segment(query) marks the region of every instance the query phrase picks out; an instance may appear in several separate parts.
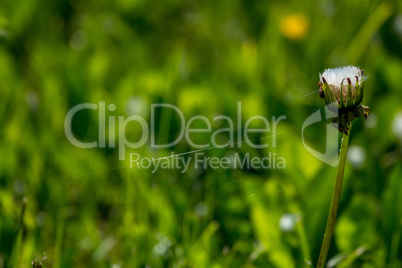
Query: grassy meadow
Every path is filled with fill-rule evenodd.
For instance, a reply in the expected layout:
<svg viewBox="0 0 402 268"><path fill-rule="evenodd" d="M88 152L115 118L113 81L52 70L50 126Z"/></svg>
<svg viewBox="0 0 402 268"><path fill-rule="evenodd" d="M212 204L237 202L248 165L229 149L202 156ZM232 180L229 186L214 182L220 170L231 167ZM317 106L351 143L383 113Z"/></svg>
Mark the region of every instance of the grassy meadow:
<svg viewBox="0 0 402 268"><path fill-rule="evenodd" d="M301 1L224 0L220 1L147 1L143 0L89 1L2 0L0 4L0 267L32 267L32 262L44 258L42 267L304 267L316 266L326 223L337 169L314 157L304 145L324 153L328 143L336 150L342 134L328 141L325 120L303 129L305 120L325 104L318 94L319 73L328 68L350 65L362 67L368 77L365 83L363 104L371 107L368 120L356 119L353 123L337 222L329 253L328 267L401 267L402 263L402 1L325 0ZM139 116L154 128L148 132L158 144L168 143L180 136L183 126L177 111L168 108L151 110L152 104L171 104L181 110L187 124L193 116L203 116L212 122L212 132L191 133L194 144L210 144L214 130L231 127L228 122L212 120L221 114L233 120L233 131L213 136L221 145L227 143L233 135L234 146L216 147L202 151L202 157L228 158L232 164L236 157L265 158L270 168L237 167L217 168L195 167L196 148L183 139L168 148L155 149L149 141L135 149L127 148L121 156L121 137L132 143L141 139L143 130L138 122L128 123L122 132L120 117ZM84 109L76 113L71 123L72 135L81 142L101 144L100 130L100 107L105 104L105 145L92 148L78 148L66 136L66 116L73 107L84 103L96 105L96 109ZM187 169L130 167L130 152L142 158L156 159L187 152L193 152L169 159L190 163ZM270 125L269 133L249 133L253 144L269 144L264 148L255 148L245 141L241 128L253 115L266 117ZM262 128L261 121L250 122L250 128ZM193 122L192 127L206 128L201 120ZM273 120L283 117L274 128Z"/></svg>

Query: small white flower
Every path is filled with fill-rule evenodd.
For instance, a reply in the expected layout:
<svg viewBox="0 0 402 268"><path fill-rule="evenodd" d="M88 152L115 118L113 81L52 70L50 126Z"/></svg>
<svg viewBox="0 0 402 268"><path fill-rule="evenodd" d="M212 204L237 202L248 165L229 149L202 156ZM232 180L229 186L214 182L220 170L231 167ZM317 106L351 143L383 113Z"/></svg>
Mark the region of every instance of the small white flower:
<svg viewBox="0 0 402 268"><path fill-rule="evenodd" d="M364 167L366 156L365 150L361 147L356 145L353 145L349 147L347 154L347 158L353 167L357 169L360 169Z"/></svg>
<svg viewBox="0 0 402 268"><path fill-rule="evenodd" d="M324 73L319 75L321 85L327 85L332 94L334 98L338 103L339 108L351 107L360 104L362 99L364 82L366 78L363 74L363 70L361 70L357 67L349 65L351 66L340 67L329 69L325 69ZM351 90L351 100L348 100L348 89L349 85ZM343 101L340 97L342 91ZM342 105L342 100L345 105Z"/></svg>
<svg viewBox="0 0 402 268"><path fill-rule="evenodd" d="M356 118L361 117L367 118L369 114L369 107L362 105L360 105L363 99L363 94L364 82L366 78L362 69L352 66L344 66L346 67L341 67L329 69L325 69L324 73L319 75L319 96L324 99L329 109L339 115L332 120L340 132L348 134L349 124L351 122Z"/></svg>
<svg viewBox="0 0 402 268"><path fill-rule="evenodd" d="M301 216L298 214L286 213L282 215L279 221L279 225L280 229L284 232L289 232L293 230L298 222L301 220Z"/></svg>

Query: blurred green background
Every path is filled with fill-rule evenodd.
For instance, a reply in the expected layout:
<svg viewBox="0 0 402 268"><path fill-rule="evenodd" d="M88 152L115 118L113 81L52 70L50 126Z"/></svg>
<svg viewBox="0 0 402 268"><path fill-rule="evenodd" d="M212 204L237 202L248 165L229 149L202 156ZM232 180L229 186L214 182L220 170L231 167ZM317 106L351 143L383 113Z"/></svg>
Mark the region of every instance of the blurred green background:
<svg viewBox="0 0 402 268"><path fill-rule="evenodd" d="M310 155L302 145L301 134L303 120L324 105L317 92L318 74L328 68L352 64L363 68L368 76L363 103L371 108L369 120L356 120L353 125L338 220L329 255L331 265L341 267L401 267L402 157L402 1L295 1L230 0L216 1L146 1L142 0L88 1L1 0L0 8L0 267L29 267L32 261L47 256L44 267L303 267L305 258L316 264L326 223L336 170ZM64 133L64 117L73 106L86 102L98 104L101 100L117 106L116 111L107 115L140 115L149 120L150 104L169 103L180 107L187 119L195 115L236 117L237 102L242 101L242 116L245 120L256 114L268 117L286 115L286 120L278 123L277 147L258 150L248 147L207 150L205 155L222 157L236 153L263 156L272 151L286 160L286 169L217 169L197 170L193 168L182 174L179 170L160 170L153 174L149 170L124 168L128 161L118 161L118 150L111 148L81 149L70 144ZM73 133L82 141L94 141L98 134L98 113L87 109L73 120ZM158 113L156 135L159 142L172 140L179 131L179 119L168 112ZM145 157L160 157L193 150L185 141L171 148L155 150L146 145L134 151ZM325 122L305 131L307 142L312 148L325 149ZM27 200L23 223L18 226L24 196ZM131 126L125 134L136 136L140 130ZM210 141L210 135L198 135L199 142Z"/></svg>

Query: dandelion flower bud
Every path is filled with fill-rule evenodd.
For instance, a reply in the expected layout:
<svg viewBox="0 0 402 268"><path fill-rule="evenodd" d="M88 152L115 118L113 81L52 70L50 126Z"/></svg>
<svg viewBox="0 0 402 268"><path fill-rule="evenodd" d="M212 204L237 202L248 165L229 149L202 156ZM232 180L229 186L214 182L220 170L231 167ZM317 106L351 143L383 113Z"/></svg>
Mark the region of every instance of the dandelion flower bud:
<svg viewBox="0 0 402 268"><path fill-rule="evenodd" d="M353 107L359 105L363 98L363 90L365 78L362 69L361 71L358 67L351 66L341 67L330 69L326 69L323 74L319 74L320 82L320 95L324 97L328 105L329 104L335 101L338 103L338 108L342 109L343 108Z"/></svg>
<svg viewBox="0 0 402 268"><path fill-rule="evenodd" d="M347 134L348 128L348 123L352 122L357 117L364 117L367 119L369 112L369 108L365 106L360 105L363 99L363 95L364 81L368 78L364 76L364 71L357 67L349 65L351 66L340 67L329 69L325 69L324 73L319 75L319 94L321 98L323 98L330 109L338 111L339 117L336 122L339 130Z"/></svg>

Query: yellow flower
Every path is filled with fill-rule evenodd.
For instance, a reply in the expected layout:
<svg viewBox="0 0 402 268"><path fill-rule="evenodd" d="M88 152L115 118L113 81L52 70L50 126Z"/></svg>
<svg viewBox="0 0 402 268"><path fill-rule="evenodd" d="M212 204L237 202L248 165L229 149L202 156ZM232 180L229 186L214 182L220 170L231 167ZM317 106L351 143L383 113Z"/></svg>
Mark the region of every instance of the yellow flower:
<svg viewBox="0 0 402 268"><path fill-rule="evenodd" d="M309 20L305 14L301 13L297 13L289 15L281 19L280 24L280 32L287 38L293 40L299 40L303 39L306 35L309 27Z"/></svg>

